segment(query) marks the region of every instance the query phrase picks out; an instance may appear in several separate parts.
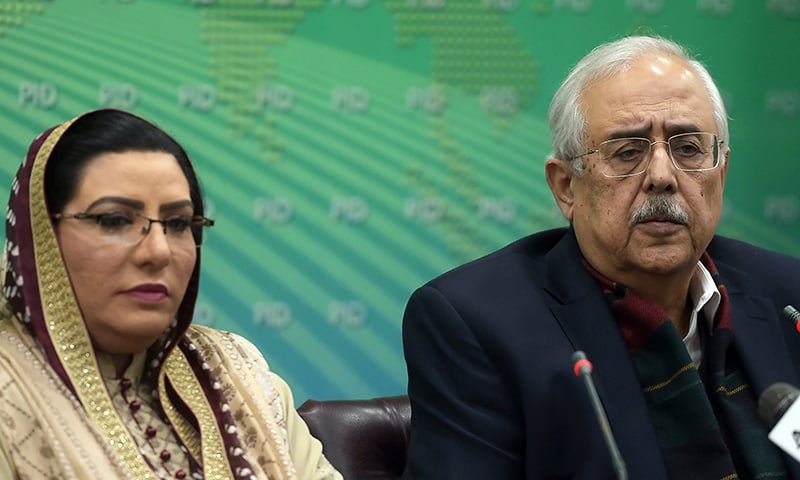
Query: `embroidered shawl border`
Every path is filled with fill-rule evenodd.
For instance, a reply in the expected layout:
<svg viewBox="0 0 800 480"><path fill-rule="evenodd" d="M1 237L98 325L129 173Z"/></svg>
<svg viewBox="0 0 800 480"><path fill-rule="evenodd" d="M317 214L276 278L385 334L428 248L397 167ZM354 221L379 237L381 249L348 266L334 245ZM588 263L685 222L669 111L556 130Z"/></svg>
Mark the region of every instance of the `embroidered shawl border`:
<svg viewBox="0 0 800 480"><path fill-rule="evenodd" d="M225 445L218 427L215 415L203 391L200 383L194 374L191 366L181 350L177 348L172 350L164 364L166 375L179 396L193 413L198 422L200 430L200 448L202 452L202 462L205 480L214 480L230 478L231 469L225 449ZM168 396L161 396L162 405L170 403ZM162 391L163 382L159 382L159 390ZM175 415L174 406L170 405L170 409Z"/></svg>
<svg viewBox="0 0 800 480"><path fill-rule="evenodd" d="M53 148L66 129L72 124L73 120L54 128L37 154L31 173L29 202L36 268L38 273L41 302L45 323L55 351L93 425L98 429L107 445L116 453L125 470L131 473L134 478L155 479L155 475L138 450L135 442L116 411L99 370L90 339L74 295L47 212L43 188L45 167Z"/></svg>

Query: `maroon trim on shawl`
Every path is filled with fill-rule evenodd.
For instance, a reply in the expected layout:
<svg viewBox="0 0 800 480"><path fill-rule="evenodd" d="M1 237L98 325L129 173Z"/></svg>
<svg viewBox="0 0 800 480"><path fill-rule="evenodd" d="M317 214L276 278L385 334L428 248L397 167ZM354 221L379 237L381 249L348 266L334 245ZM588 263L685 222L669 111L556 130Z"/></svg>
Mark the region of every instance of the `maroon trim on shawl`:
<svg viewBox="0 0 800 480"><path fill-rule="evenodd" d="M250 464L243 455L235 456L234 452L237 448L243 450L239 435L237 423L230 411L226 412L222 410L222 405L228 402L221 388L216 390L211 387L217 381L211 369L205 370L200 367L204 361L200 355L199 350L190 348L191 342L185 336L180 343L179 348L187 358L196 378L206 380L199 382L210 405L220 431L228 461L234 473L239 472L246 468L252 471ZM227 425L236 426L237 431L232 433L228 432ZM182 412L186 418L191 418L192 416ZM195 420L193 424L197 425Z"/></svg>
<svg viewBox="0 0 800 480"><path fill-rule="evenodd" d="M583 266L595 279L599 283L610 302L611 309L627 346L630 351L637 351L645 346L651 334L669 319L663 308L639 295L620 282L612 281L593 268L586 260L582 259ZM639 315L631 315L635 311Z"/></svg>
<svg viewBox="0 0 800 480"><path fill-rule="evenodd" d="M4 292L12 310L19 320L25 319L26 306L30 314L30 322L22 322L42 347L51 366L70 390L75 394L75 389L58 357L47 329L42 309L34 249L30 205L30 181L34 163L40 150L55 128L55 126L42 134L35 140L27 152L25 164L20 166L15 178L18 184L18 190L15 194L12 188L9 200L9 207L15 216L16 225L13 225L7 215L6 224L6 238L12 240L19 253L16 257L6 252L8 264L4 287ZM9 296L9 289L17 285L15 275L22 275L23 282L21 295Z"/></svg>
<svg viewBox="0 0 800 480"><path fill-rule="evenodd" d="M610 280L592 267L586 260L582 258L582 264L585 268L601 286L610 302L612 312L624 339L630 351L638 351L646 345L653 332L670 320L665 310L654 302L645 298L621 283ZM709 254L704 252L699 261L706 267L724 299L721 303L715 315L715 328L730 328L731 324L729 312L730 308L725 287L720 282L719 273Z"/></svg>

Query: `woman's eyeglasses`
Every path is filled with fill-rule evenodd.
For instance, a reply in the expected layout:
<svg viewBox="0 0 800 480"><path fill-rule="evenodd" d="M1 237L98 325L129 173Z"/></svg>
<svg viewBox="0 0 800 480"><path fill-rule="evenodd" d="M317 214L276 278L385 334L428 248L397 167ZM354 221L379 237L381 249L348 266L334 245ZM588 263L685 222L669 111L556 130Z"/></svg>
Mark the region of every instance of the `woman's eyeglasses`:
<svg viewBox="0 0 800 480"><path fill-rule="evenodd" d="M52 215L52 219L61 220L72 219L86 221L96 234L109 243L132 246L139 243L150 231L154 223L160 224L163 232L171 246L184 249L201 247L202 227L210 227L214 225L214 220L201 216L181 215L174 215L161 219L153 219L136 212L113 212L93 213L86 212L74 213L61 213Z"/></svg>

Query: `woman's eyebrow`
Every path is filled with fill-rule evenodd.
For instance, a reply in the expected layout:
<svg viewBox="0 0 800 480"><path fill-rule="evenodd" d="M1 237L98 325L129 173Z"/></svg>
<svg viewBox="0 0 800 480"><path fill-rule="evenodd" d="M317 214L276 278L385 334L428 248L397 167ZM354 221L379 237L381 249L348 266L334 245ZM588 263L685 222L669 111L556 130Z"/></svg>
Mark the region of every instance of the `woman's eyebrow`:
<svg viewBox="0 0 800 480"><path fill-rule="evenodd" d="M90 210L97 206L109 203L120 204L128 206L132 208L139 209L144 209L144 204L143 202L125 197L107 196L98 199L91 203L87 209Z"/></svg>
<svg viewBox="0 0 800 480"><path fill-rule="evenodd" d="M180 200L176 201L167 203L161 205L159 209L161 211L167 211L174 210L187 207L193 208L194 204L191 200Z"/></svg>
<svg viewBox="0 0 800 480"><path fill-rule="evenodd" d="M87 209L90 210L100 205L111 203L116 204L120 204L132 208L140 210L144 209L145 205L144 202L125 197L107 196L98 199L91 203ZM185 199L166 203L159 206L159 211L168 211L187 207L192 208L193 204L191 200Z"/></svg>

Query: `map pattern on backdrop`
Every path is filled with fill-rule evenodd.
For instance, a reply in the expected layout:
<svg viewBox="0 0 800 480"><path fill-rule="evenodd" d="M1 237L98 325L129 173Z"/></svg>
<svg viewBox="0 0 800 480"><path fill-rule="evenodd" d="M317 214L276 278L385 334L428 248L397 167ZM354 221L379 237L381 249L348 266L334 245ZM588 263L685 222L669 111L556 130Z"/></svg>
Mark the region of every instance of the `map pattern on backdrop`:
<svg viewBox="0 0 800 480"><path fill-rule="evenodd" d="M400 331L403 308L410 293L429 278L537 230L564 225L543 177L543 163L550 151L546 112L549 100L568 69L594 45L632 33L656 33L682 42L706 64L717 80L729 109L732 150L721 233L800 256L800 201L796 139L800 125L800 0L702 0L668 3L664 0L199 0L0 0L0 194L4 198L29 142L45 128L87 110L105 106L128 109L158 123L182 143L196 165L215 226L204 245L201 293L195 321L238 332L254 342L265 354L272 368L291 382L298 404L307 398L356 398L403 393L406 381Z"/></svg>

